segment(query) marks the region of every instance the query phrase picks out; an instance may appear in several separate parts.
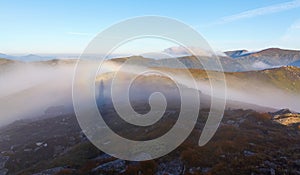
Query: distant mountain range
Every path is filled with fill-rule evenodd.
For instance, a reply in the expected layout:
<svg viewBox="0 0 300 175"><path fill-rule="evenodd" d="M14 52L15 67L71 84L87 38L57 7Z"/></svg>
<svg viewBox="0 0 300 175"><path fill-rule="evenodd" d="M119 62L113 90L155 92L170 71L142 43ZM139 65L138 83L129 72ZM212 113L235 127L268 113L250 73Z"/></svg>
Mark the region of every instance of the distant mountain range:
<svg viewBox="0 0 300 175"><path fill-rule="evenodd" d="M243 65L248 69L262 69L276 67L284 66L288 65L299 66L300 56L300 51L294 50L285 50L277 48L271 48L256 52L250 52L246 50L238 50L225 52L225 54L229 57L234 59L242 65Z"/></svg>
<svg viewBox="0 0 300 175"><path fill-rule="evenodd" d="M43 56L32 54L30 54L22 56L18 56L8 55L0 53L0 58L3 58L13 60L21 61L25 62L38 61L42 61L54 59L57 57L51 56Z"/></svg>
<svg viewBox="0 0 300 175"><path fill-rule="evenodd" d="M237 50L224 52L224 54L217 54L225 72L236 72L256 70L260 70L284 66L295 66L300 67L300 51L294 50L285 50L277 48L271 48L255 52L250 52L246 50ZM174 48L164 49L163 53L167 53L170 55L179 56L175 58L168 57L164 58L157 53L148 54L152 56L147 57L147 54L139 56L132 56L116 58L110 60L120 63L124 62L128 60L134 60L134 64L146 66L151 67L159 67L182 68L186 67L189 68L196 68L203 69L203 64L208 65L209 70L219 70L218 66L216 66L212 60L212 56L208 53L203 52L199 51L199 55L196 57L183 52L182 50ZM58 62L57 58L53 56L41 56L32 54L23 56L13 56L2 54L0 54L0 58L1 58L26 62L39 61L45 61L52 62L51 60ZM9 62L8 60L4 61L4 59L0 60L0 64ZM176 59L180 61L183 65L179 65ZM159 56L155 59L155 55ZM200 58L200 61L197 59Z"/></svg>
<svg viewBox="0 0 300 175"><path fill-rule="evenodd" d="M224 72L237 72L257 70L261 70L279 67L286 66L300 66L300 51L290 50L284 50L275 48L271 48L257 52L250 52L246 50L240 50L225 52L226 55L223 56L219 54L218 57L223 68ZM148 58L144 58L140 56L129 57L113 59L112 60L119 63L124 62L128 60L133 60L134 64L153 67L157 66L158 67L183 68L185 67L190 68L196 68L203 69L203 64L208 65L209 70L219 70L218 68L212 60L212 57L208 55L200 55L198 56L184 56L176 58L184 65L179 65L177 61L173 58L156 59ZM200 58L200 61L197 59Z"/></svg>

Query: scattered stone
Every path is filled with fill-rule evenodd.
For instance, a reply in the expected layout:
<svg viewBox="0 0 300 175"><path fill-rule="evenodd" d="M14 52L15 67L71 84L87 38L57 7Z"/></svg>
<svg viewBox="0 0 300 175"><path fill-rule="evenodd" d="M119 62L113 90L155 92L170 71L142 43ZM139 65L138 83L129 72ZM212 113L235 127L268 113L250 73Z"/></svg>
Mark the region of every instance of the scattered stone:
<svg viewBox="0 0 300 175"><path fill-rule="evenodd" d="M212 168L206 167L204 168L202 168L202 173L208 173L211 169Z"/></svg>
<svg viewBox="0 0 300 175"><path fill-rule="evenodd" d="M113 171L121 173L121 172L125 171L126 165L124 160L116 159L118 160L116 160L100 165L92 170L92 172L96 173L98 172L105 171L103 172L109 171Z"/></svg>
<svg viewBox="0 0 300 175"><path fill-rule="evenodd" d="M109 155L104 153L105 154L100 154L102 155L98 156L92 160L98 160L96 161L102 160L109 159L113 157Z"/></svg>
<svg viewBox="0 0 300 175"><path fill-rule="evenodd" d="M62 167L57 167L49 169L48 169L38 173L32 175L54 175L58 173L59 172L65 168Z"/></svg>
<svg viewBox="0 0 300 175"><path fill-rule="evenodd" d="M64 146L58 145L54 147L54 155L58 155L62 153L63 153L66 148Z"/></svg>
<svg viewBox="0 0 300 175"><path fill-rule="evenodd" d="M239 124L237 123L236 122L233 126L237 128L239 128Z"/></svg>
<svg viewBox="0 0 300 175"><path fill-rule="evenodd" d="M274 163L269 161L264 161L264 164L271 168L276 169L277 167L278 166Z"/></svg>
<svg viewBox="0 0 300 175"><path fill-rule="evenodd" d="M194 174L201 171L201 167L193 167L189 169L189 173Z"/></svg>
<svg viewBox="0 0 300 175"><path fill-rule="evenodd" d="M37 141L36 146L40 146L44 143L42 142L38 142Z"/></svg>
<svg viewBox="0 0 300 175"><path fill-rule="evenodd" d="M244 156L251 156L255 155L255 153L248 150L244 150L244 152L243 150Z"/></svg>
<svg viewBox="0 0 300 175"><path fill-rule="evenodd" d="M5 165L9 158L8 156L1 156L0 154L0 169L2 169L6 166Z"/></svg>
<svg viewBox="0 0 300 175"><path fill-rule="evenodd" d="M0 169L0 175L6 175L8 173L8 169Z"/></svg>
<svg viewBox="0 0 300 175"><path fill-rule="evenodd" d="M12 145L10 148L11 151L15 151L14 150L16 146L17 145Z"/></svg>
<svg viewBox="0 0 300 175"><path fill-rule="evenodd" d="M239 120L238 123L241 124L245 122L243 121L247 120L243 118Z"/></svg>
<svg viewBox="0 0 300 175"><path fill-rule="evenodd" d="M282 109L278 111L271 113L273 112L268 113L271 114L272 116L281 115L288 114L289 113L293 113L288 109Z"/></svg>
<svg viewBox="0 0 300 175"><path fill-rule="evenodd" d="M263 174L270 174L270 169L266 168L260 168L258 169L260 173L261 172Z"/></svg>
<svg viewBox="0 0 300 175"><path fill-rule="evenodd" d="M287 163L288 159L286 158L288 157L282 156L279 158L280 162Z"/></svg>
<svg viewBox="0 0 300 175"><path fill-rule="evenodd" d="M228 120L226 123L230 125L236 124L235 123L235 121L231 120Z"/></svg>
<svg viewBox="0 0 300 175"><path fill-rule="evenodd" d="M295 159L294 164L299 167L300 167L300 159L296 160Z"/></svg>
<svg viewBox="0 0 300 175"><path fill-rule="evenodd" d="M254 143L249 143L249 145L253 146L257 145Z"/></svg>
<svg viewBox="0 0 300 175"><path fill-rule="evenodd" d="M31 152L33 150L31 148L27 148L22 151L26 152Z"/></svg>
<svg viewBox="0 0 300 175"><path fill-rule="evenodd" d="M272 167L270 170L270 174L273 175L275 175L275 171Z"/></svg>
<svg viewBox="0 0 300 175"><path fill-rule="evenodd" d="M288 109L283 109L276 112L272 113L269 113L273 116L272 120L283 125L291 125L297 123L299 123L300 121L300 114L298 113L294 113L292 112Z"/></svg>
<svg viewBox="0 0 300 175"><path fill-rule="evenodd" d="M163 175L167 174L174 175L179 175L183 174L184 167L183 163L180 159L176 159L168 162L161 162L158 164L157 173L155 174L159 175Z"/></svg>

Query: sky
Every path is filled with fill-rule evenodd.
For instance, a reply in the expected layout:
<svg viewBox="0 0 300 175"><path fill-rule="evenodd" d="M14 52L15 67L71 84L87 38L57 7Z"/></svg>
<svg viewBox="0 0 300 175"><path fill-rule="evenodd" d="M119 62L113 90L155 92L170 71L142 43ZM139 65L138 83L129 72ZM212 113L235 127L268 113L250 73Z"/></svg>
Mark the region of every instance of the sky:
<svg viewBox="0 0 300 175"><path fill-rule="evenodd" d="M59 0L44 1L36 0L0 0L0 19L1 23L0 28L0 53L13 54L36 54L81 53L91 40L99 33L105 29L116 23L129 18L148 15L152 15L168 17L176 19L190 26L199 32L206 40L214 50L220 51L240 49L254 50L258 50L271 47L277 47L289 49L300 49L300 0L256 0L246 1L234 0L228 1L212 0L204 2L197 0L182 1L166 0L136 1L138 0L112 0L108 1L88 0L67 0L63 1Z"/></svg>

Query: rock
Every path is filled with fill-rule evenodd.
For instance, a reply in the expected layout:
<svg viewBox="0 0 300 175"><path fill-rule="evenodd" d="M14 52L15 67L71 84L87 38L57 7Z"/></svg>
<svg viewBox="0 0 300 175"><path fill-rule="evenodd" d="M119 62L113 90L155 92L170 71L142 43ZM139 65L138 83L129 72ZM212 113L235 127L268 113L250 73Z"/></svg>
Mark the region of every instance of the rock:
<svg viewBox="0 0 300 175"><path fill-rule="evenodd" d="M2 169L6 166L5 165L9 158L8 156L1 156L0 154L0 169Z"/></svg>
<svg viewBox="0 0 300 175"><path fill-rule="evenodd" d="M124 160L116 159L118 160L116 160L100 165L92 170L93 173L95 173L103 171L105 172L110 171L114 171L120 173L124 171L125 171L126 165Z"/></svg>
<svg viewBox="0 0 300 175"><path fill-rule="evenodd" d="M64 146L58 145L56 146L54 146L54 155L56 156L62 154L66 148Z"/></svg>
<svg viewBox="0 0 300 175"><path fill-rule="evenodd" d="M249 143L249 145L253 146L257 145L254 143Z"/></svg>
<svg viewBox="0 0 300 175"><path fill-rule="evenodd" d="M296 124L300 122L300 114L289 113L287 114L278 115L274 116L272 120L283 125L289 125Z"/></svg>
<svg viewBox="0 0 300 175"><path fill-rule="evenodd" d="M105 154L100 154L102 155L98 156L92 160L102 161L100 160L103 160L113 158L113 157L109 155L104 153Z"/></svg>
<svg viewBox="0 0 300 175"><path fill-rule="evenodd" d="M16 146L17 145L12 145L10 148L11 151L14 151Z"/></svg>
<svg viewBox="0 0 300 175"><path fill-rule="evenodd" d="M244 123L246 119L243 118L239 120L238 123L240 124Z"/></svg>
<svg viewBox="0 0 300 175"><path fill-rule="evenodd" d="M236 122L232 120L228 120L226 123L230 125L232 125Z"/></svg>
<svg viewBox="0 0 300 175"><path fill-rule="evenodd" d="M268 169L270 168L259 168L258 170L263 174L267 174L265 175L269 174L272 175L276 175L276 173L274 169L272 168Z"/></svg>
<svg viewBox="0 0 300 175"><path fill-rule="evenodd" d="M245 156L252 156L256 153L246 150L243 151L244 155Z"/></svg>
<svg viewBox="0 0 300 175"><path fill-rule="evenodd" d="M40 146L44 143L42 142L38 142L37 141L36 146Z"/></svg>
<svg viewBox="0 0 300 175"><path fill-rule="evenodd" d="M206 167L204 168L202 168L202 173L208 173L211 169L212 168Z"/></svg>
<svg viewBox="0 0 300 175"><path fill-rule="evenodd" d="M273 175L275 175L275 171L272 167L270 170L270 174Z"/></svg>
<svg viewBox="0 0 300 175"><path fill-rule="evenodd" d="M49 169L48 169L38 173L32 175L54 175L58 173L59 172L65 168L62 167L57 167Z"/></svg>
<svg viewBox="0 0 300 175"><path fill-rule="evenodd" d="M282 162L287 163L288 159L286 158L288 157L282 156L278 159Z"/></svg>
<svg viewBox="0 0 300 175"><path fill-rule="evenodd" d="M272 113L272 112L268 114L271 114L273 117L277 115L282 115L290 113L293 113L288 109L282 109L278 111Z"/></svg>
<svg viewBox="0 0 300 175"><path fill-rule="evenodd" d="M194 174L201 171L201 167L193 167L189 169L189 173Z"/></svg>
<svg viewBox="0 0 300 175"><path fill-rule="evenodd" d="M160 175L170 174L175 175L179 175L183 174L183 171L184 167L183 163L180 159L176 159L168 162L161 162L158 164L157 173L155 174ZM199 169L198 167L197 169Z"/></svg>
<svg viewBox="0 0 300 175"><path fill-rule="evenodd" d="M295 159L294 164L299 167L300 167L300 159L296 160Z"/></svg>
<svg viewBox="0 0 300 175"><path fill-rule="evenodd" d="M239 124L237 123L236 122L233 126L237 128L239 128Z"/></svg>
<svg viewBox="0 0 300 175"><path fill-rule="evenodd" d="M270 170L267 168L260 168L258 169L260 173L261 172L263 174L270 174Z"/></svg>
<svg viewBox="0 0 300 175"><path fill-rule="evenodd" d="M271 168L276 169L277 167L278 166L274 163L269 161L264 161L264 164Z"/></svg>
<svg viewBox="0 0 300 175"><path fill-rule="evenodd" d="M8 173L8 169L1 169L0 171L0 175L6 175Z"/></svg>
<svg viewBox="0 0 300 175"><path fill-rule="evenodd" d="M31 148L27 148L22 151L26 152L31 152L33 150Z"/></svg>

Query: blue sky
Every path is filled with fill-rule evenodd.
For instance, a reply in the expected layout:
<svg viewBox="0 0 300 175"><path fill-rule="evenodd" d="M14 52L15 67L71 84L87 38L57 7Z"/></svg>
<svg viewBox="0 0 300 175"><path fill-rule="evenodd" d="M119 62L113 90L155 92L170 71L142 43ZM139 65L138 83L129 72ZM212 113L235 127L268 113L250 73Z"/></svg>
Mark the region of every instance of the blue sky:
<svg viewBox="0 0 300 175"><path fill-rule="evenodd" d="M277 47L293 49L300 49L300 0L261 0L243 1L237 0L227 1L213 0L202 2L198 0L182 1L161 0L141 1L121 1L94 1L90 0L84 1L74 1L68 0L64 1L56 0L46 1L34 0L20 1L8 0L0 2L0 19L1 23L0 28L0 53L14 54L21 53L81 53L95 35L115 23L128 18L146 15L159 15L177 19L193 27L207 40L214 50L222 50L243 49L256 50L271 47Z"/></svg>

